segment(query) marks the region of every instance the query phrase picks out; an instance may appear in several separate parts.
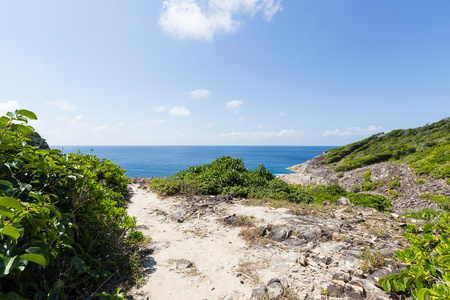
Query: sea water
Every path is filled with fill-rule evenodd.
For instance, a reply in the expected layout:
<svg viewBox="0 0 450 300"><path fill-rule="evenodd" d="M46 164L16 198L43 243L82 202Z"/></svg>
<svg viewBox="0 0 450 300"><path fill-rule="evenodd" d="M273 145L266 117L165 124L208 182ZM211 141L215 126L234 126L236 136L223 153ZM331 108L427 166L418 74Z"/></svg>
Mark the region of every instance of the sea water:
<svg viewBox="0 0 450 300"><path fill-rule="evenodd" d="M285 168L302 163L334 147L330 146L51 146L52 149L58 149L65 153L80 153L94 155L100 158L106 158L121 166L126 172L126 177L169 177L181 170L186 170L191 166L195 166L212 162L216 159L225 156L229 156L235 158L242 158L246 167L250 170L256 170L259 164L262 164L275 175L287 174L292 173Z"/></svg>

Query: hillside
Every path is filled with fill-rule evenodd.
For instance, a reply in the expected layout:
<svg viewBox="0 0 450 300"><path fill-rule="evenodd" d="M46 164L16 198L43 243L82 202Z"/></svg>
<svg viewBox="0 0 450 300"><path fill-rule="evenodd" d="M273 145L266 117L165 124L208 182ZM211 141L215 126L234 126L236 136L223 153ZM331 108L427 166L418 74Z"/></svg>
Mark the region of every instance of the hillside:
<svg viewBox="0 0 450 300"><path fill-rule="evenodd" d="M327 185L332 184L339 184L347 190L354 192L368 192L382 195L391 199L393 203L393 209L398 212L412 209L435 208L433 209L448 208L450 200L450 117L438 122L421 127L406 130L400 129L392 131L386 134L380 133L358 142L330 150L325 153L306 162L289 168L298 174L281 176L283 180L289 183L304 185L319 184Z"/></svg>

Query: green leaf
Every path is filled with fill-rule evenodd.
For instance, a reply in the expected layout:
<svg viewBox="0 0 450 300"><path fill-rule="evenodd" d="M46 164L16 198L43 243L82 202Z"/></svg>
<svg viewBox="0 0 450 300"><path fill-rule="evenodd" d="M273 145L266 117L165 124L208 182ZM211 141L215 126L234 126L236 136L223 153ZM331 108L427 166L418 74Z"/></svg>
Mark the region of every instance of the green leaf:
<svg viewBox="0 0 450 300"><path fill-rule="evenodd" d="M445 261L450 260L450 255L446 255L441 257L438 259L438 264L444 264Z"/></svg>
<svg viewBox="0 0 450 300"><path fill-rule="evenodd" d="M0 123L3 123L1 124L6 125L10 120L10 119L4 116L3 116L1 117L0 118Z"/></svg>
<svg viewBox="0 0 450 300"><path fill-rule="evenodd" d="M7 275L18 266L20 262L20 258L17 256L13 256L15 257L11 257L1 258L0 261L0 278L5 276Z"/></svg>
<svg viewBox="0 0 450 300"><path fill-rule="evenodd" d="M426 300L429 293L429 290L426 288L422 288L417 295L417 299L420 300Z"/></svg>
<svg viewBox="0 0 450 300"><path fill-rule="evenodd" d="M11 182L4 180L0 180L0 185L8 186L8 187L12 188L13 186Z"/></svg>
<svg viewBox="0 0 450 300"><path fill-rule="evenodd" d="M32 131L31 127L25 125L19 124L15 124L14 126L17 131L25 135L28 135L33 133L33 129Z"/></svg>
<svg viewBox="0 0 450 300"><path fill-rule="evenodd" d="M37 120L37 118L36 114L28 110L24 109L20 109L19 111L18 109L18 113L28 118L29 119L33 120Z"/></svg>
<svg viewBox="0 0 450 300"><path fill-rule="evenodd" d="M21 259L24 259L38 264L45 268L46 264L46 259L42 255L36 254L25 254L20 256Z"/></svg>
<svg viewBox="0 0 450 300"><path fill-rule="evenodd" d="M23 206L20 202L13 198L9 197L1 197L0 200L0 206L9 207L7 208L12 208L16 209L20 211L23 211L24 207Z"/></svg>
<svg viewBox="0 0 450 300"><path fill-rule="evenodd" d="M5 227L1 228L0 229L0 234L7 235L12 237L17 240L20 236L20 233L17 228L16 228L12 226L6 225Z"/></svg>
<svg viewBox="0 0 450 300"><path fill-rule="evenodd" d="M5 207L1 206L0 207L0 216L5 216L9 218L11 218L15 215L14 214L12 211Z"/></svg>
<svg viewBox="0 0 450 300"><path fill-rule="evenodd" d="M12 293L0 294L1 298L1 299L10 300L22 300L23 298L19 295L17 293L11 292Z"/></svg>
<svg viewBox="0 0 450 300"><path fill-rule="evenodd" d="M16 115L15 114L11 112L7 112L6 115L12 119L15 119L16 117Z"/></svg>

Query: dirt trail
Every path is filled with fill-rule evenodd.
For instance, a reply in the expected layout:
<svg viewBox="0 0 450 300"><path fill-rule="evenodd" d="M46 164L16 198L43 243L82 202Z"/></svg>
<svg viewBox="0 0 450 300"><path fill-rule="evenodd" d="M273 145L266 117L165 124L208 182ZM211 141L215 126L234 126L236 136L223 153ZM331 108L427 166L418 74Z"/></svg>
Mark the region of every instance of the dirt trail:
<svg viewBox="0 0 450 300"><path fill-rule="evenodd" d="M388 299L384 293L374 285L380 275L366 275L358 271L359 257L367 247L388 253L396 250L396 244L386 239L387 235L398 241L401 228L397 221L371 209L351 207L331 207L329 215L324 218L294 214L286 208L274 208L263 206L247 206L242 204L243 200L204 196L190 198L175 197L161 198L151 191L139 188L139 184L131 184L132 196L128 208L129 215L137 218L138 229L153 240L150 248L154 251L146 256L147 280L145 284L128 292L132 299L175 299L180 300L251 299L257 293L255 289L263 286L264 297L279 293L281 288L284 299L324 299L322 294L329 289L333 278L344 275L357 281L341 281L351 299ZM252 220L253 235L260 239L261 229L268 230L272 241L269 245L249 246L240 235L244 227L234 227L224 224L223 219L234 214ZM349 220L357 218L349 224L340 220ZM386 233L382 237L380 229ZM331 285L331 292L336 288ZM279 282L273 283L275 277ZM392 268L384 271L392 272Z"/></svg>
<svg viewBox="0 0 450 300"><path fill-rule="evenodd" d="M273 219L273 214L266 213L267 208L230 205L230 209L224 209L221 215L213 215L190 219L180 223L171 220L167 217L181 201L175 198L169 198L161 199L154 193L140 189L135 185L131 185L133 193L128 209L129 215L137 218L138 229L152 239L154 252L147 260L148 279L146 284L130 293L137 299L191 299L250 299L252 288L256 285L237 271L240 265L250 262L258 262L253 249L249 248L239 236L240 228L235 228L223 225L218 219L228 216L239 210L239 214L251 215L268 220ZM176 260L185 259L193 263L193 267L178 270ZM270 280L270 272L265 272L266 277Z"/></svg>

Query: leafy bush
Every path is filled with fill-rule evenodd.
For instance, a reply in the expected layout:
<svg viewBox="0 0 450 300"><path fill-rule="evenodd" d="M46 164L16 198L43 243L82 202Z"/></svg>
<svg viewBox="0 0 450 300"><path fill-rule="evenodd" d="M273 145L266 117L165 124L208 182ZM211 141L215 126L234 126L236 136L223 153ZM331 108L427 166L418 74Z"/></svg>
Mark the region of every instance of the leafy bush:
<svg viewBox="0 0 450 300"><path fill-rule="evenodd" d="M385 260L382 254L383 253L375 252L371 252L370 249L366 249L364 253L361 256L361 260L359 266L360 269L365 273L372 273L377 270L384 266L385 262Z"/></svg>
<svg viewBox="0 0 450 300"><path fill-rule="evenodd" d="M391 211L392 207L392 203L389 199L379 195L375 195L363 193L348 193L347 196L351 203L355 205L360 205L368 207L374 208L379 211Z"/></svg>
<svg viewBox="0 0 450 300"><path fill-rule="evenodd" d="M391 204L389 200L381 196L366 194L359 196L347 193L345 189L336 184L327 186L320 185L305 188L301 186L288 184L280 179L276 178L261 164L256 171L249 171L245 167L242 159L227 157L222 157L209 164L197 166L192 166L187 170L181 171L169 178L158 178L153 180L150 184L153 190L163 195L187 194L191 193L206 194L229 194L232 192L241 197L247 197L259 199L266 199L285 200L297 203L323 203L323 201L336 202L340 196L351 196L349 200L357 205L363 205L375 208L382 211L386 210L390 210Z"/></svg>
<svg viewBox="0 0 450 300"><path fill-rule="evenodd" d="M363 174L364 181L369 182L369 181L371 177L371 170L370 170Z"/></svg>
<svg viewBox="0 0 450 300"><path fill-rule="evenodd" d="M386 292L393 292L407 296L412 294L415 299L423 300L428 299L450 299L450 257L449 253L450 249L450 219L448 213L444 213L440 219L433 223L424 225L420 235L415 229L408 228L404 235L411 243L410 247L396 252L396 256L399 261L405 262L407 266L405 270L380 279L379 283Z"/></svg>
<svg viewBox="0 0 450 300"><path fill-rule="evenodd" d="M418 196L427 200L432 201L438 204L441 208L446 210L450 210L450 197L448 197L444 195L434 195L427 193Z"/></svg>
<svg viewBox="0 0 450 300"><path fill-rule="evenodd" d="M430 209L426 208L428 209L417 210L409 211L403 214L405 217L423 220L432 220L436 218L441 216L443 212L434 210L435 209Z"/></svg>
<svg viewBox="0 0 450 300"><path fill-rule="evenodd" d="M396 178L392 180L388 183L388 185L390 189L394 189L401 186L401 184L399 180L399 178Z"/></svg>
<svg viewBox="0 0 450 300"><path fill-rule="evenodd" d="M124 278L140 274L140 267L138 262L137 245L144 240L143 234L136 230L135 219L128 216L124 208L127 198L127 188L128 180L121 168L106 160L101 160L93 156L77 154L61 155L58 150L41 150L28 144L34 129L26 124L29 119L36 119L36 114L26 110L19 110L0 118L0 242L0 269L1 287L0 298L31 298L35 299L86 298L97 287L113 274L117 274Z"/></svg>

